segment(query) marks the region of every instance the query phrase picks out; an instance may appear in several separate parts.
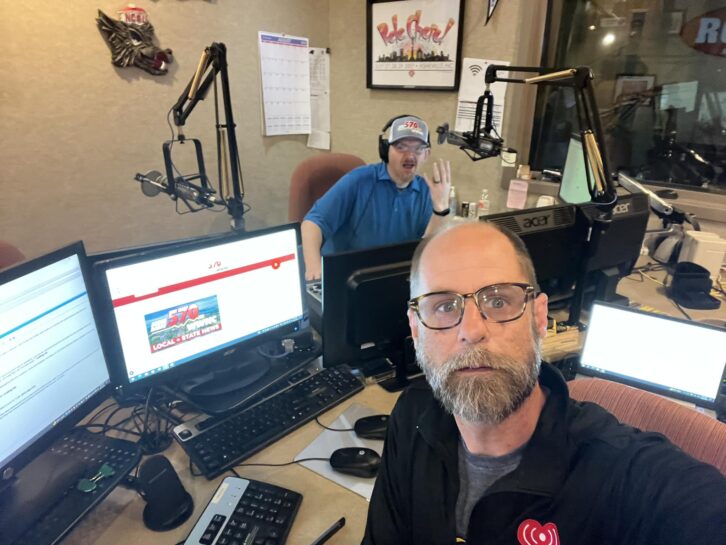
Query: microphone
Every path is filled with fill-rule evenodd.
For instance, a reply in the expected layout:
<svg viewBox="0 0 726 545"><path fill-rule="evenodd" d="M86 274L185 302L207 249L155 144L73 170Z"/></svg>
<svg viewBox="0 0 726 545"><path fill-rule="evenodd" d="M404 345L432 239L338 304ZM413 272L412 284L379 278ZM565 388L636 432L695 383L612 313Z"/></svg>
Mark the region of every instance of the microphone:
<svg viewBox="0 0 726 545"><path fill-rule="evenodd" d="M173 200L182 199L187 205L190 201L198 205L206 207L211 207L215 205L225 205L224 200L217 197L209 190L195 185L180 177L174 183L172 188L168 182L168 178L157 171L153 170L145 174L137 173L134 177L135 180L141 183L141 189L143 194L150 197L154 197L162 191L170 195Z"/></svg>
<svg viewBox="0 0 726 545"><path fill-rule="evenodd" d="M449 124L445 123L436 129L438 136L437 140L439 144L447 143L458 146L461 149L474 161L494 157L500 155L504 143L503 139L487 134L482 134L481 131L476 132L472 131L461 132L449 131Z"/></svg>
<svg viewBox="0 0 726 545"><path fill-rule="evenodd" d="M153 197L157 195L162 191L167 192L168 188L167 179L159 171L152 170L144 174L137 173L134 178L137 181L141 183L141 189L143 194L148 197Z"/></svg>

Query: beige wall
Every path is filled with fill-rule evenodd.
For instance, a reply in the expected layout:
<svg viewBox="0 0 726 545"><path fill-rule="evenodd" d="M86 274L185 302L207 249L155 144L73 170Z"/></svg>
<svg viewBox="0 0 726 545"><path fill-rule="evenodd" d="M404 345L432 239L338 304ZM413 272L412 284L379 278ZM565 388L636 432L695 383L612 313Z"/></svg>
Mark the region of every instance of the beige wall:
<svg viewBox="0 0 726 545"><path fill-rule="evenodd" d="M336 150L353 152L368 161L377 160L377 136L388 119L400 113L418 114L428 122L432 131L443 122L449 122L453 130L458 92L366 89L366 2L359 0L337 0L330 3L330 30L332 54L332 112L333 146ZM508 61L515 65L539 65L546 0L509 0L501 2L489 23L485 26L487 2L469 0L465 5L462 57L469 57ZM477 200L483 187L489 188L493 200L505 198L500 188L502 170L498 158L474 162L454 146L433 144L433 158L442 157L451 160L453 181L461 200ZM520 151L520 157L528 157L529 134L534 108L534 94L522 85L509 85L503 133L507 145Z"/></svg>
<svg viewBox="0 0 726 545"><path fill-rule="evenodd" d="M168 75L156 78L134 68L121 69L111 66L109 52L96 27L95 18L98 7L112 16L119 2L79 0L65 3L32 0L17 6L5 1L0 9L0 30L5 52L0 58L0 189L0 238L12 241L31 257L74 240L84 239L90 252L226 230L229 216L207 212L181 216L175 213L173 204L164 194L151 199L142 196L133 174L163 167L160 144L170 136L165 117L194 72L201 50L215 40L227 43L232 97L244 180L251 211L246 217L248 229L286 222L290 172L303 158L319 152L306 148L306 136L261 137L257 30L307 36L312 46L332 47L332 150L355 153L369 161L376 160L376 139L382 125L392 116L405 111L422 115L433 126L455 119L456 92L374 91L365 88L365 5L363 0L292 0L228 2L139 2L148 12L161 47L174 49L175 61ZM508 60L518 64L538 64L544 0L509 0L501 3L492 21L484 27L484 3L471 1L466 4L463 55ZM474 163L452 146L434 146L435 155L452 159L456 186L464 200L475 199L484 185L495 191L502 173L495 159ZM202 139L209 173L216 182L212 100L201 103L188 120L186 135ZM522 136L530 116L513 87L505 119L505 136L512 147L525 147L529 138ZM512 109L512 96L519 106Z"/></svg>

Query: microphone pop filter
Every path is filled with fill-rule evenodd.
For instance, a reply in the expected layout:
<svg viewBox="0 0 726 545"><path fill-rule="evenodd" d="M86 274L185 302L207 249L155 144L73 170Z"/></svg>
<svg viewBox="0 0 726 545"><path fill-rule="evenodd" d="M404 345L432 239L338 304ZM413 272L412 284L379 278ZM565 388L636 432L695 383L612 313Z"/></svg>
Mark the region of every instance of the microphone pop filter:
<svg viewBox="0 0 726 545"><path fill-rule="evenodd" d="M153 197L157 195L161 192L161 187L166 186L165 177L159 172L155 170L151 170L144 175L144 179L141 180L141 189L143 194L148 197ZM151 181L155 183L150 183Z"/></svg>

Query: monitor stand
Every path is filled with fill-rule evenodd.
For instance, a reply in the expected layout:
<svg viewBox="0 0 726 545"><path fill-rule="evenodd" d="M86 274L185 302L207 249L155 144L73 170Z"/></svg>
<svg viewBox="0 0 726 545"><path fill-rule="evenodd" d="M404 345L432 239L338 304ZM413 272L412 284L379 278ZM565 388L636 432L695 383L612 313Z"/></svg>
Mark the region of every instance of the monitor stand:
<svg viewBox="0 0 726 545"><path fill-rule="evenodd" d="M270 369L269 361L256 352L251 351L241 354L235 354L237 362L220 362L217 369L185 380L179 385L180 389L190 397L199 398L211 396L221 396L241 390L263 377ZM230 359L229 355L224 359Z"/></svg>
<svg viewBox="0 0 726 545"><path fill-rule="evenodd" d="M208 415L219 415L241 407L253 401L256 395L266 388L278 382L307 364L320 354L318 350L311 350L300 352L295 351L284 357L269 359L263 356L254 349L225 354L224 360L210 363L216 369L181 381L170 387L177 395Z"/></svg>
<svg viewBox="0 0 726 545"><path fill-rule="evenodd" d="M407 337L404 341L403 349L391 355L395 369L393 377L378 383L381 387L390 392L397 392L405 388L414 380L422 376L421 369L417 366L413 342L411 337Z"/></svg>

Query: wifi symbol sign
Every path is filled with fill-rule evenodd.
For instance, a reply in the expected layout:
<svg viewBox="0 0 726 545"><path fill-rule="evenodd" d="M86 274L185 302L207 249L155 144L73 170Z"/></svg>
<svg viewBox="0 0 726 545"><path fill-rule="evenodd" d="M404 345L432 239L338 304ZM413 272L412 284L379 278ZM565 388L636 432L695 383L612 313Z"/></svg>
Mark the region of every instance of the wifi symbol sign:
<svg viewBox="0 0 726 545"><path fill-rule="evenodd" d="M472 75L476 76L477 75L483 70L482 66L478 65L471 65L469 68L472 74Z"/></svg>

